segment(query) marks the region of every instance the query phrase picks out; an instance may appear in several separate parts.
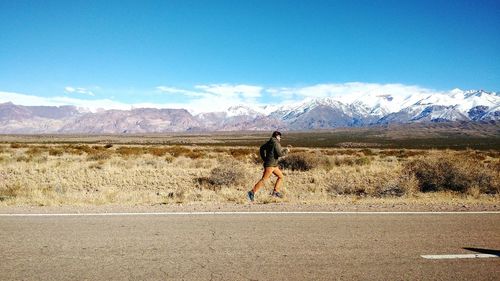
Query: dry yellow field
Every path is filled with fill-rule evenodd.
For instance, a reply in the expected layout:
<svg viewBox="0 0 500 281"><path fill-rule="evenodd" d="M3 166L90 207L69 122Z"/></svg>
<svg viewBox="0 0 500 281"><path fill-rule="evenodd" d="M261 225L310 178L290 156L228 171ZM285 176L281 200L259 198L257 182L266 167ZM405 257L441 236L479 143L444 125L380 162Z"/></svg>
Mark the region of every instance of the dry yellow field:
<svg viewBox="0 0 500 281"><path fill-rule="evenodd" d="M135 205L149 205L205 202L247 204L246 193L261 176L262 170L257 147L235 147L146 145L28 144L11 143L0 145L0 206L28 206ZM428 201L433 202L458 201L469 202L499 202L500 184L500 152L493 150L488 151L468 150L457 151L443 150L304 148L294 148L289 156L282 161L285 180L283 187L284 199L275 199L269 195L274 181L273 177L256 196L256 204L279 202L320 204L335 202L375 201L398 202Z"/></svg>

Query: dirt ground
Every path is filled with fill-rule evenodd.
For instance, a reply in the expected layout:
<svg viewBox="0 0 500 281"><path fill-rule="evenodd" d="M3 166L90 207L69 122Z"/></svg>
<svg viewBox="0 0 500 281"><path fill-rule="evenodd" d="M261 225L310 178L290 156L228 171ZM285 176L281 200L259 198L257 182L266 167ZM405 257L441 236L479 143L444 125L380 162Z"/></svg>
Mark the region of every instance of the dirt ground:
<svg viewBox="0 0 500 281"><path fill-rule="evenodd" d="M184 204L172 204L148 206L126 206L122 205L84 206L4 206L0 207L0 213L89 213L134 212L220 212L227 211L234 212L285 211L341 211L351 212L376 211L386 211L400 212L405 211L428 212L459 211L463 212L482 211L500 211L500 202L473 202L461 201L444 203L422 202L405 202L402 200L385 200L365 199L367 200L346 199L345 201L332 203L316 204L279 203L259 204L251 203L245 204L223 203L203 203L199 202Z"/></svg>

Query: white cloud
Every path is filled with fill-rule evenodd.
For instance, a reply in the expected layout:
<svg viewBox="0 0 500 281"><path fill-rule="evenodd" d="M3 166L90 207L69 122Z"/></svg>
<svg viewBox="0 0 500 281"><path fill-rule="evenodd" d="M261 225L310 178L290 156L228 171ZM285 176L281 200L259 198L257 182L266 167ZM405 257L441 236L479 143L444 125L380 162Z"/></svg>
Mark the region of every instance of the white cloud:
<svg viewBox="0 0 500 281"><path fill-rule="evenodd" d="M240 84L236 85L228 84L211 84L207 85L194 85L195 91L166 86L159 86L155 89L163 93L172 94L178 94L188 97L187 103L185 102L183 107L194 113L222 111L231 106L243 104L252 106L253 105L258 105L257 99L263 96L262 95L263 88L264 87Z"/></svg>
<svg viewBox="0 0 500 281"><path fill-rule="evenodd" d="M266 90L270 93L275 96L283 95L288 97L292 96L296 99L331 97L347 102L351 102L364 96L373 95L379 95L408 96L414 94L423 94L442 93L435 90L424 88L419 86L398 84L383 84L371 83L351 82L349 83L327 84L319 84L310 86L295 88L275 88Z"/></svg>
<svg viewBox="0 0 500 281"><path fill-rule="evenodd" d="M91 96L95 96L95 94L90 90L85 88L79 87L75 88L75 87L68 86L64 88L64 91L69 94L77 93Z"/></svg>
<svg viewBox="0 0 500 281"><path fill-rule="evenodd" d="M203 97L207 96L207 93L198 92L192 91L187 90L173 87L163 86L159 86L155 88L162 93L173 94L178 94L187 96L192 97Z"/></svg>
<svg viewBox="0 0 500 281"><path fill-rule="evenodd" d="M246 85L242 84L238 85L222 84L212 84L208 85L198 85L194 87L204 91L218 96L229 97L255 98L261 97L261 93L263 88L259 86Z"/></svg>

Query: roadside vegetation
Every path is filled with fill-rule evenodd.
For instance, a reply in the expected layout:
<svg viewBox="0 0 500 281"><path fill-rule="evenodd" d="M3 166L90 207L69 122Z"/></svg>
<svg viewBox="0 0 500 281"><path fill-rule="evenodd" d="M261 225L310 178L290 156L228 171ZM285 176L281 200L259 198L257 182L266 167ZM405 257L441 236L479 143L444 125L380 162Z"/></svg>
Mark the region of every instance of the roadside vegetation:
<svg viewBox="0 0 500 281"><path fill-rule="evenodd" d="M261 176L262 170L257 147L240 146L164 145L88 144L40 144L6 143L0 145L0 205L103 205L110 204L141 205L174 204L196 202L223 202L246 203L245 194ZM447 200L451 198L471 198L475 200L500 201L500 152L496 150L429 150L373 148L312 148L300 147L294 149L290 155L280 161L285 174L284 199L275 199L268 195L273 186L270 181L257 197L257 203L289 202L298 203L322 203L345 199L360 200L364 198L403 198L411 201L432 194Z"/></svg>

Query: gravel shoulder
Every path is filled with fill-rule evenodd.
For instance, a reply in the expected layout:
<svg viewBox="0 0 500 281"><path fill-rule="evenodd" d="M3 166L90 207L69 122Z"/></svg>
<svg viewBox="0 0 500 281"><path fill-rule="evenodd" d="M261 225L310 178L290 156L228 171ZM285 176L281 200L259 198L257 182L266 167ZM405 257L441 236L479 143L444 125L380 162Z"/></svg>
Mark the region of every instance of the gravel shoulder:
<svg viewBox="0 0 500 281"><path fill-rule="evenodd" d="M233 203L206 203L197 202L184 204L146 205L108 205L94 206L90 205L78 206L0 206L0 214L19 213L103 213L126 212L236 212L289 211L287 212L296 211L335 211L356 212L369 211L392 212L405 212L409 211L426 212L441 212L445 211L462 212L491 211L500 211L500 200L493 200L486 202L470 202L466 200L458 200L447 202L391 200L384 200L366 199L364 200L344 200L339 202L325 203L291 203L283 202L262 204L256 203L237 204Z"/></svg>

